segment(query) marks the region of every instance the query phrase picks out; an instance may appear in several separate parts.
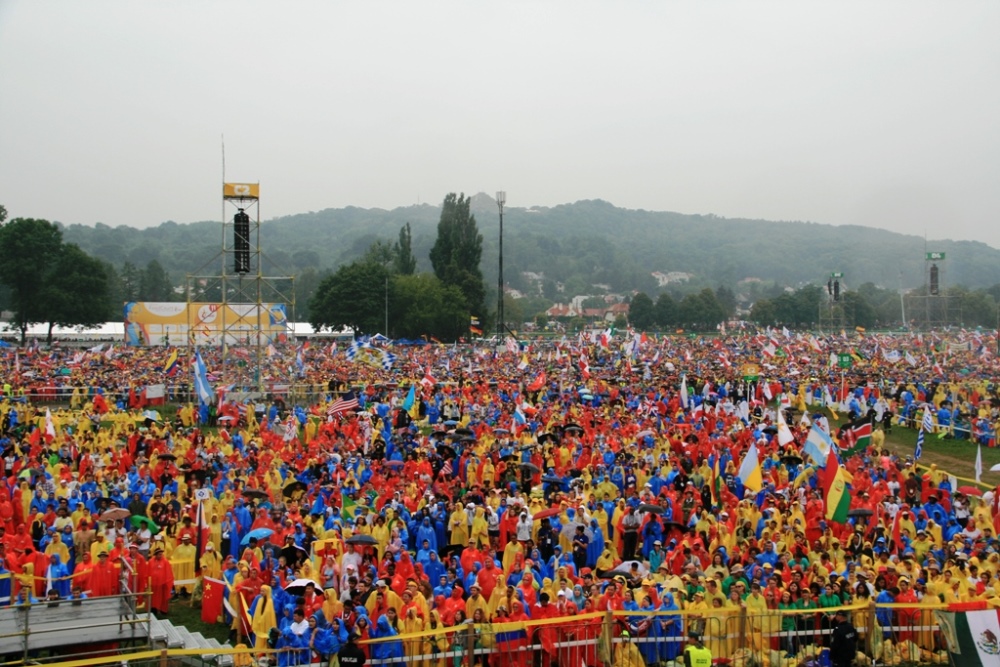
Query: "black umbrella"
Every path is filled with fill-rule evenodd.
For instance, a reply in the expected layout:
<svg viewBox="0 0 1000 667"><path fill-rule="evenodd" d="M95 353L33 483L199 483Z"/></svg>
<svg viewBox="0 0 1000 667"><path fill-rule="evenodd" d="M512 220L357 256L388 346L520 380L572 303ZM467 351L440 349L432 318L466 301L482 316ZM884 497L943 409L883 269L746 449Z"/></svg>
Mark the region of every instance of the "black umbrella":
<svg viewBox="0 0 1000 667"><path fill-rule="evenodd" d="M768 434L772 434L772 435L777 433L777 427L773 426L768 426L763 429L762 428L762 432Z"/></svg>
<svg viewBox="0 0 1000 667"><path fill-rule="evenodd" d="M683 533L687 532L687 528L684 524L674 521L664 521L663 524L665 530L669 532L670 530L675 529Z"/></svg>
<svg viewBox="0 0 1000 667"><path fill-rule="evenodd" d="M572 432L583 433L584 429L579 425L574 423L569 423L571 424L566 424L563 428L564 432Z"/></svg>
<svg viewBox="0 0 1000 667"><path fill-rule="evenodd" d="M458 428L454 430L454 434L458 436L474 436L474 432L470 429L462 427L463 428Z"/></svg>
<svg viewBox="0 0 1000 667"><path fill-rule="evenodd" d="M661 506L652 504L642 504L637 507L639 512L648 512L656 514L662 514L665 512L665 508Z"/></svg>
<svg viewBox="0 0 1000 667"><path fill-rule="evenodd" d="M791 454L782 456L780 460L787 465L800 465L803 461L802 457L797 455Z"/></svg>
<svg viewBox="0 0 1000 667"><path fill-rule="evenodd" d="M558 442L558 438L555 434L549 433L542 433L537 437L538 443L543 444L549 441Z"/></svg>
<svg viewBox="0 0 1000 667"><path fill-rule="evenodd" d="M543 482L561 484L565 481L560 477L555 475L547 474L541 477L541 481Z"/></svg>
<svg viewBox="0 0 1000 667"><path fill-rule="evenodd" d="M244 497L249 498L256 498L261 499L269 497L268 493L259 489L253 488L244 488L241 492Z"/></svg>
<svg viewBox="0 0 1000 667"><path fill-rule="evenodd" d="M354 535L346 540L345 541L347 544L363 546L372 546L377 545L377 540L371 536L366 534L357 534L359 535Z"/></svg>
<svg viewBox="0 0 1000 667"><path fill-rule="evenodd" d="M850 517L869 517L873 515L873 511L869 509L865 508L857 508L849 510L848 515Z"/></svg>
<svg viewBox="0 0 1000 667"><path fill-rule="evenodd" d="M465 436L461 438L460 442L465 443L473 443L477 442L476 438L473 436Z"/></svg>
<svg viewBox="0 0 1000 667"><path fill-rule="evenodd" d="M521 463L520 467L522 471L531 472L529 473L533 474L541 472L539 467L532 463Z"/></svg>
<svg viewBox="0 0 1000 667"><path fill-rule="evenodd" d="M292 498L298 493L304 493L308 488L306 484L298 480L294 480L283 487L283 497Z"/></svg>
<svg viewBox="0 0 1000 667"><path fill-rule="evenodd" d="M437 452L441 457L446 459L451 458L453 459L458 457L456 450L453 447L446 445L437 445Z"/></svg>

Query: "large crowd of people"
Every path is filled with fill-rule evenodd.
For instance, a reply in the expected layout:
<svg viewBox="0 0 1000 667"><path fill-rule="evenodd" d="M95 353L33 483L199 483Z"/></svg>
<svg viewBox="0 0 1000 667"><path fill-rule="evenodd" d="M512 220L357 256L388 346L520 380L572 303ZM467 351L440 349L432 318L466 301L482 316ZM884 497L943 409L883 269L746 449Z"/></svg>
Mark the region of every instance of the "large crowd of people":
<svg viewBox="0 0 1000 667"><path fill-rule="evenodd" d="M170 368L171 349L23 350L7 353L0 449L0 598L14 604L52 598L144 592L153 611L166 616L175 597L200 596L204 619L229 624L233 640L278 650L285 665L337 654L353 637L374 662L432 655L466 640L453 628L574 616L573 630L543 624L533 638L548 650L566 633L595 640L602 621L590 612L624 611L616 630L631 638L652 638L615 654L650 665L678 659L685 635L695 632L718 659L729 659L738 649L726 619L750 613L759 647L792 655L804 645L822 644L834 618L819 610L858 603L854 625L919 626L920 604L1000 599L997 494L986 485L962 489L948 473L886 448L894 429L920 428L953 441L962 458L974 450L966 441L994 447L1000 399L992 334L959 331L897 336L738 332L703 339L606 332L566 340L509 345L499 350L473 345L392 347L392 364L366 363L343 344L272 348L260 372L278 393L240 403L232 399L218 352L201 350L217 390L208 401ZM816 460L806 443L814 429L828 433L848 482L849 516L834 515L826 480L829 462ZM143 387L164 382L173 398L188 398L166 422L148 412ZM866 618L871 601L915 604L913 614ZM942 647L931 630L897 638L931 651ZM574 655L547 659L597 665L597 649L576 648ZM489 649L526 641L513 632L476 640ZM843 423L874 426L863 443ZM496 651L489 664L517 662L517 652ZM813 615L768 616L767 610L814 610ZM66 404L44 402L53 386Z"/></svg>

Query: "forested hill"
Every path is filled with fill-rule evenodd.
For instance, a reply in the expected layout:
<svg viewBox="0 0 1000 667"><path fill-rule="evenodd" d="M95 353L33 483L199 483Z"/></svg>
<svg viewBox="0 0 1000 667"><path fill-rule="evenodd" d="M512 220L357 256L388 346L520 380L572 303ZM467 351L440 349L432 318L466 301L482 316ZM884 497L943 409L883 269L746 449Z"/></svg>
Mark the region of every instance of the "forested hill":
<svg viewBox="0 0 1000 667"><path fill-rule="evenodd" d="M615 291L638 289L653 293L658 291L651 272L683 272L693 274L695 283L731 285L746 278L757 278L791 286L824 282L831 271L843 271L845 285L853 287L869 281L891 289L921 286L925 247L924 237L857 226L721 218L714 216L622 209L597 199L546 208L504 208L505 277L511 287L525 289L528 285L521 272L543 273L547 280L563 283L570 294L587 293L592 284L605 284ZM266 220L262 225L262 247L274 266L292 274L310 267L330 270L359 257L377 238L394 242L402 225L410 222L419 270L430 270L428 253L435 240L440 207L424 204L388 210L347 207ZM78 244L86 251L119 267L125 260L142 267L155 258L176 279L202 268L218 251L221 234L218 221L183 224L169 222L143 230L125 227L71 225L64 228L64 240ZM925 249L947 252L943 276L945 284L983 287L1000 283L1000 251L978 242L930 241ZM472 208L483 237L483 269L487 285L495 284L499 211L491 196L475 195ZM945 222L938 236L948 231Z"/></svg>

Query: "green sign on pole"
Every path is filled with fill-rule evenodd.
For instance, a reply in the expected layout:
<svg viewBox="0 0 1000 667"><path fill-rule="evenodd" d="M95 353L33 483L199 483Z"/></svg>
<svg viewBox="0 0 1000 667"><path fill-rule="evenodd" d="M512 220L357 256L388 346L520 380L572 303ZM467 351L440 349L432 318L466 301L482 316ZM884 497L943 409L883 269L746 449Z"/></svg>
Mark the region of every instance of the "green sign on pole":
<svg viewBox="0 0 1000 667"><path fill-rule="evenodd" d="M844 369L851 369L853 360L852 357L849 353L840 353L837 355L838 359L838 367Z"/></svg>
<svg viewBox="0 0 1000 667"><path fill-rule="evenodd" d="M926 252L926 260L930 261L935 260L942 260L946 259L946 252Z"/></svg>
<svg viewBox="0 0 1000 667"><path fill-rule="evenodd" d="M843 278L843 273L841 272L835 272L831 273L831 278L837 278L835 279Z"/></svg>

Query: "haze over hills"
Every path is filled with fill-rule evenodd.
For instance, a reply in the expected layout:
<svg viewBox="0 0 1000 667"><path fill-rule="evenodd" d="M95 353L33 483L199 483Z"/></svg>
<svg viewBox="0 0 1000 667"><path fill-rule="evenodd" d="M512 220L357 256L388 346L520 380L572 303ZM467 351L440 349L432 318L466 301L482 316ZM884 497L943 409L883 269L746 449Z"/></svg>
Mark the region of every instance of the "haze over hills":
<svg viewBox="0 0 1000 667"><path fill-rule="evenodd" d="M546 281L563 284L566 294L588 294L594 284L606 285L613 291L642 290L655 295L660 289L651 273L684 272L692 275L691 283L710 286L733 285L748 277L790 286L824 282L832 271L844 272L843 285L852 288L868 281L890 289L922 286L925 250L947 253L941 265L944 284L984 287L1000 283L1000 251L977 241L936 241L867 227L723 218L717 216L623 209L598 199L551 207L504 207L505 280L510 287L522 290L538 289L522 272L544 274ZM321 270L334 269L361 256L376 239L395 241L401 226L410 222L419 270L430 270L428 253L435 240L440 206L425 204L387 210L354 208L330 209L267 220L261 226L261 245L270 263L264 268L294 274L311 267ZM185 224L169 222L149 228L72 225L64 227L64 240L79 244L85 251L119 267L127 260L140 267L155 259L179 282L185 273L201 271L218 253L221 232L218 220ZM494 198L481 193L472 198L472 206L483 241L483 272L488 286L497 284L498 210ZM945 222L935 235L948 233ZM207 268L217 271L217 261Z"/></svg>

